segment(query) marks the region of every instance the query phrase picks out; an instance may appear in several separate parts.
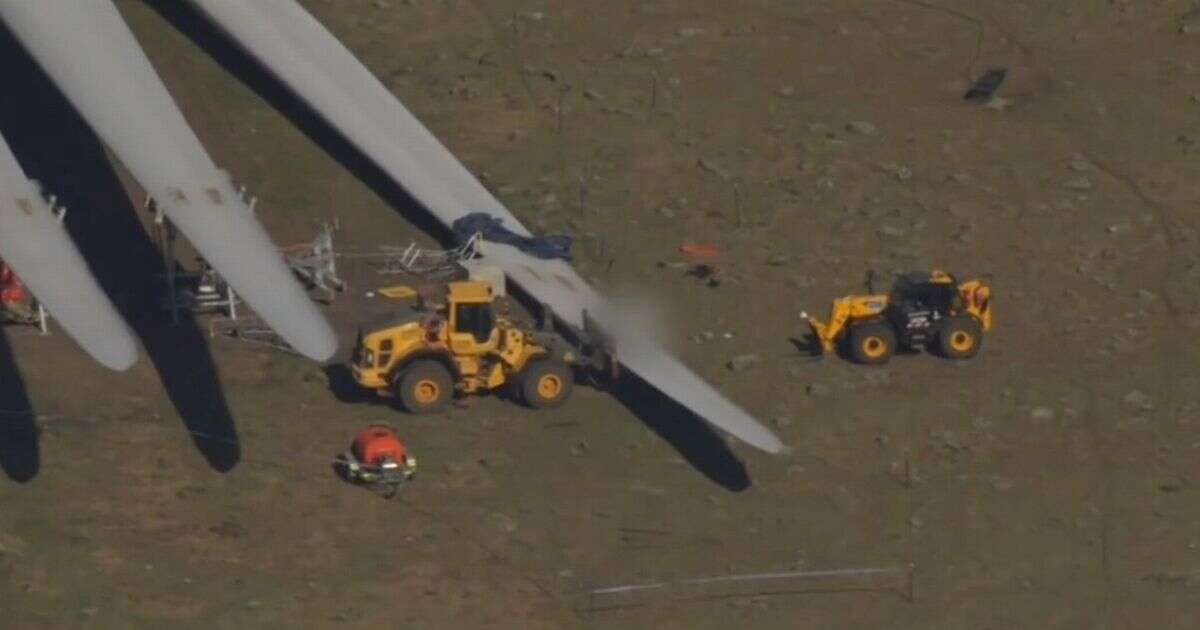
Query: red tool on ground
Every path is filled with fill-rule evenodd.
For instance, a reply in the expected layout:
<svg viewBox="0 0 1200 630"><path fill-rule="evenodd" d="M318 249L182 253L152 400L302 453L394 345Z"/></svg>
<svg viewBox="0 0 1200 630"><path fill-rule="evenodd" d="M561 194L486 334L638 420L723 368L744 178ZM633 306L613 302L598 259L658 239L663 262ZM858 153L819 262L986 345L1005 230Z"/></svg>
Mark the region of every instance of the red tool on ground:
<svg viewBox="0 0 1200 630"><path fill-rule="evenodd" d="M415 475L417 463L415 458L409 455L405 446L392 427L385 425L371 425L362 430L357 436L350 450L343 455L346 477L352 482L364 485L387 498L394 496L401 484L412 479Z"/></svg>
<svg viewBox="0 0 1200 630"><path fill-rule="evenodd" d="M717 257L722 253L718 246L711 244L706 244L684 243L679 247L679 251L686 256L693 258L713 258Z"/></svg>

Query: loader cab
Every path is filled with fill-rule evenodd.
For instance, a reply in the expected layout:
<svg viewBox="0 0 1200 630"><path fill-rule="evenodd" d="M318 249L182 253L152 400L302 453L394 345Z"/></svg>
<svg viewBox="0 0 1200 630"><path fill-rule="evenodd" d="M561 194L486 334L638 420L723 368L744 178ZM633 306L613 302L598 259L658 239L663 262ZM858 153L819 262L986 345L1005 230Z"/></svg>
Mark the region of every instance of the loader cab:
<svg viewBox="0 0 1200 630"><path fill-rule="evenodd" d="M449 284L446 308L448 323L448 339L452 352L461 355L480 355L495 349L500 338L493 307L494 296L491 284L486 282L454 282Z"/></svg>
<svg viewBox="0 0 1200 630"><path fill-rule="evenodd" d="M961 299L956 282L953 276L941 271L915 272L898 276L892 290L889 302L904 311L928 311L947 314L961 309Z"/></svg>

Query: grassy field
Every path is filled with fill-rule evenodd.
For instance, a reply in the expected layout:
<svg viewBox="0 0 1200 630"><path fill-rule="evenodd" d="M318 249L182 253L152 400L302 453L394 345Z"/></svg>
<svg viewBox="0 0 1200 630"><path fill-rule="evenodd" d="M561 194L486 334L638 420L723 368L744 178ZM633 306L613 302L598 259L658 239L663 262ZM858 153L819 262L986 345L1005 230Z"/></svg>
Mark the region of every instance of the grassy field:
<svg viewBox="0 0 1200 630"><path fill-rule="evenodd" d="M0 99L0 128L30 173L66 200L73 234L140 334L147 356L127 374L106 373L63 336L10 329L0 351L0 410L8 427L0 441L0 627L823 628L1192 628L1200 624L1199 351L1200 23L1190 2L1116 0L923 2L919 0L555 2L432 0L302 0L529 227L576 236L580 273L607 290L630 286L661 296L675 325L669 342L691 367L773 426L794 452L768 457L651 405L627 405L602 392L582 388L567 407L540 414L491 398L432 418L410 418L346 388L345 371L209 335L208 319L170 326L147 307L158 270L137 187L27 60L12 64L17 97ZM259 197L258 214L281 246L311 239L323 219L338 216L345 249L436 242L420 209L213 31L173 1L116 2L216 162ZM833 297L861 291L865 274L936 267L987 279L996 293L997 325L977 359L961 365L919 353L870 370L831 357L817 363L793 342L805 333L799 310L823 313ZM640 607L588 612L590 588L737 573L912 566L913 600L892 589L839 592L818 581L796 593L650 600ZM339 482L328 465L363 423L394 421L421 461L420 479L391 503ZM388 281L361 265L346 266L351 292L328 309L349 347L356 324L381 305L361 296ZM720 245L722 283L714 289L670 266L684 241ZM999 65L1010 77L989 108L961 100L969 79ZM726 362L749 352L761 361L737 373ZM4 34L0 58L23 60L20 48Z"/></svg>

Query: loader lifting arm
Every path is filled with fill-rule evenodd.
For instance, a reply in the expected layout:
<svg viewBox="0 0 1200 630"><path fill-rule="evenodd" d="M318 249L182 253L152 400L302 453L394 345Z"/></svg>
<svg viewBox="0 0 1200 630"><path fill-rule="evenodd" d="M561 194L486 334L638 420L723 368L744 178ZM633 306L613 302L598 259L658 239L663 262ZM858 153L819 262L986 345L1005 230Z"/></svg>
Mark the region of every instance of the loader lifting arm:
<svg viewBox="0 0 1200 630"><path fill-rule="evenodd" d="M848 323L852 320L874 317L881 315L888 303L887 295L869 295L867 296L848 296L836 299L833 303L828 323L824 323L805 312L801 312L801 318L807 320L820 346L822 353L828 353L834 350L837 342L845 331Z"/></svg>

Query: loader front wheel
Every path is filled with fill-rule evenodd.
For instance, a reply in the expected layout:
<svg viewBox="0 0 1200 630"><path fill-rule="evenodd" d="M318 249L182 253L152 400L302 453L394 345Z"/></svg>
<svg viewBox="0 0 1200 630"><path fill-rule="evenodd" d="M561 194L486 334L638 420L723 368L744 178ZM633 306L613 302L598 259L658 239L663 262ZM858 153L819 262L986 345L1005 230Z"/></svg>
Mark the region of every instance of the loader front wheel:
<svg viewBox="0 0 1200 630"><path fill-rule="evenodd" d="M857 363L869 365L876 365L886 363L895 352L896 344L895 334L891 327L882 322L867 322L855 325L849 330L849 350L851 358Z"/></svg>
<svg viewBox="0 0 1200 630"><path fill-rule="evenodd" d="M938 333L938 350L944 357L954 359L966 359L974 357L978 352L982 343L982 326L975 318L967 316L957 316L949 319Z"/></svg>
<svg viewBox="0 0 1200 630"><path fill-rule="evenodd" d="M453 396L453 382L449 371L439 362L432 360L418 360L403 370L394 381L395 392L405 410L415 414L426 414L435 412L445 407Z"/></svg>
<svg viewBox="0 0 1200 630"><path fill-rule="evenodd" d="M574 383L574 375L570 366L560 361L552 359L544 359L531 364L520 374L520 392L522 400L526 405L536 409L555 407L562 404L571 394Z"/></svg>

